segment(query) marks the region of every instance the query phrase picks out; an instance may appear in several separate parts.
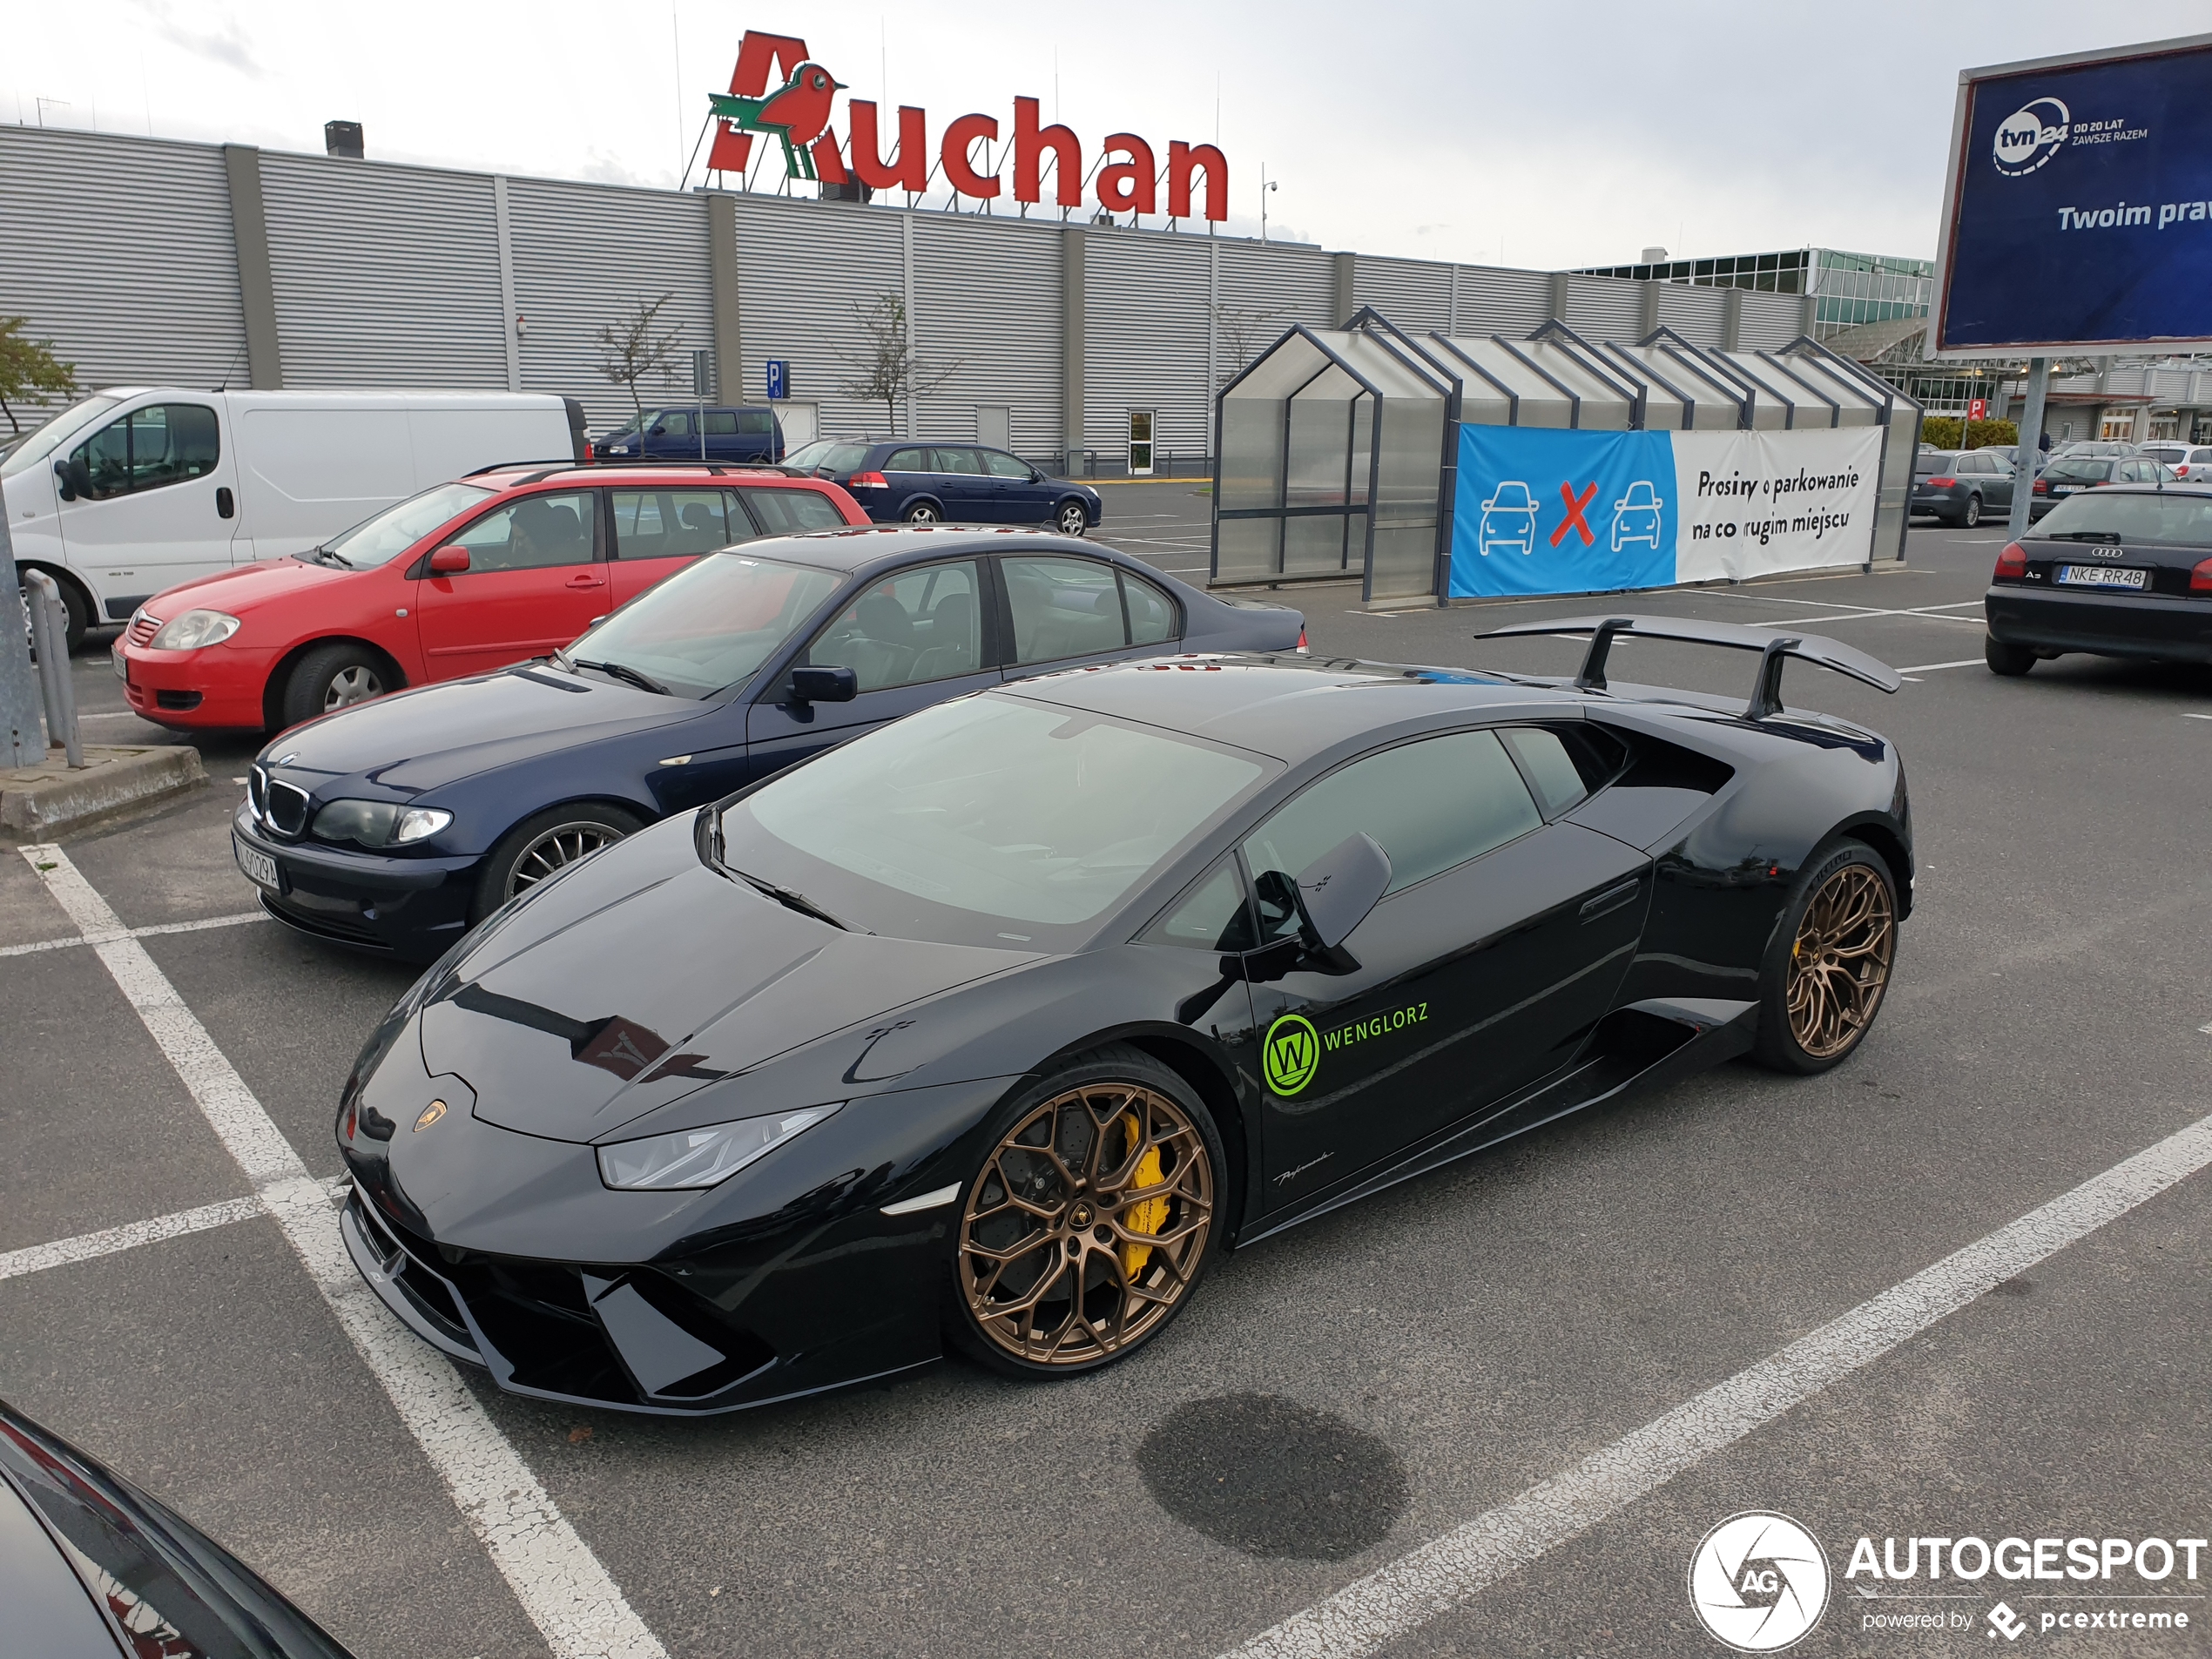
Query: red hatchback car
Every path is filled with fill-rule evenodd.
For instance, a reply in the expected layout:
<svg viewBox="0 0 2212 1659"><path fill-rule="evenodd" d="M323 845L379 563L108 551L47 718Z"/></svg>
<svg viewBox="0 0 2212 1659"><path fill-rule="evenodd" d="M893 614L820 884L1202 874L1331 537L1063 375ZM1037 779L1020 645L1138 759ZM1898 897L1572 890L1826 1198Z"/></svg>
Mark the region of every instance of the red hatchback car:
<svg viewBox="0 0 2212 1659"><path fill-rule="evenodd" d="M759 537L869 523L867 514L835 483L740 466L501 468L433 488L388 509L307 554L255 563L167 590L140 606L112 651L133 711L170 727L280 729L401 688L477 674L551 651L701 554Z"/></svg>

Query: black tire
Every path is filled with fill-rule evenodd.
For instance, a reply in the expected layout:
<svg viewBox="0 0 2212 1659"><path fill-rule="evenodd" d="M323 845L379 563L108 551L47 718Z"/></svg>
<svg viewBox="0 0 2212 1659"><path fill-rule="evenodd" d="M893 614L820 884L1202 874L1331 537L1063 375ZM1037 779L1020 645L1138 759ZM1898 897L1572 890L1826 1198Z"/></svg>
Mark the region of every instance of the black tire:
<svg viewBox="0 0 2212 1659"><path fill-rule="evenodd" d="M1063 502L1056 510L1055 523L1060 534L1076 537L1082 536L1089 526L1088 511L1080 502Z"/></svg>
<svg viewBox="0 0 2212 1659"><path fill-rule="evenodd" d="M1768 948L1760 977L1759 1027L1753 1055L1760 1063L1777 1071L1808 1076L1831 1069L1854 1052L1878 1015L1895 966L1898 913L1894 878L1887 864L1865 844L1845 838L1815 853L1793 886Z"/></svg>
<svg viewBox="0 0 2212 1659"><path fill-rule="evenodd" d="M1961 516L1960 523L1962 528L1976 528L1981 523L1982 502L1979 494L1970 496Z"/></svg>
<svg viewBox="0 0 2212 1659"><path fill-rule="evenodd" d="M1992 672L2003 677L2017 677L2026 675L2039 659L2032 648L1985 636L1985 655L1986 664Z"/></svg>
<svg viewBox="0 0 2212 1659"><path fill-rule="evenodd" d="M1078 1375L1115 1362L1152 1341L1187 1305L1218 1247L1225 1221L1227 1163L1217 1126L1192 1089L1172 1070L1131 1045L1111 1043L1070 1061L1007 1101L987 1121L979 1164L962 1181L947 1244L945 1325L951 1344L991 1368L1018 1377ZM1112 1134L1135 1127L1138 1138L1124 1141L1119 1167L1103 1165ZM1125 1202L1129 1191L1164 1191L1163 1197Z"/></svg>
<svg viewBox="0 0 2212 1659"><path fill-rule="evenodd" d="M470 921L476 922L543 880L644 827L644 820L628 811L600 803L582 802L551 807L523 820L501 839L486 861L471 907Z"/></svg>
<svg viewBox="0 0 2212 1659"><path fill-rule="evenodd" d="M384 655L366 644L341 641L313 648L295 664L286 681L280 710L281 724L286 728L398 690L403 683Z"/></svg>
<svg viewBox="0 0 2212 1659"><path fill-rule="evenodd" d="M902 516L904 522L910 523L935 523L942 522L943 516L940 508L934 502L923 502L908 506Z"/></svg>
<svg viewBox="0 0 2212 1659"><path fill-rule="evenodd" d="M40 567L30 567L39 569L55 581L64 604L66 632L65 649L72 655L81 648L91 622L91 606L89 597L73 579L59 572ZM27 588L23 590L25 619L28 624L30 596Z"/></svg>

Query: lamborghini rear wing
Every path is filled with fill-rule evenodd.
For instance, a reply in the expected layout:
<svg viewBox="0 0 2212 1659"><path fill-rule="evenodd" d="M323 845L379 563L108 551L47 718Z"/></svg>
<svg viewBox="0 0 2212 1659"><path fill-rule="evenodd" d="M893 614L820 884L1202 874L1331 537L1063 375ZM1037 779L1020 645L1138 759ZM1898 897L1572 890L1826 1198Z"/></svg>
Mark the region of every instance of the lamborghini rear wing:
<svg viewBox="0 0 2212 1659"><path fill-rule="evenodd" d="M1574 685L1583 690L1605 691L1607 658L1615 638L1628 635L1758 651L1762 658L1744 718L1757 720L1781 711L1780 684L1784 658L1793 656L1848 676L1886 693L1895 693L1904 682L1895 670L1868 654L1831 638L1727 623L1636 614L1607 617L1586 617L1516 624L1478 635L1478 638L1589 634L1591 642Z"/></svg>

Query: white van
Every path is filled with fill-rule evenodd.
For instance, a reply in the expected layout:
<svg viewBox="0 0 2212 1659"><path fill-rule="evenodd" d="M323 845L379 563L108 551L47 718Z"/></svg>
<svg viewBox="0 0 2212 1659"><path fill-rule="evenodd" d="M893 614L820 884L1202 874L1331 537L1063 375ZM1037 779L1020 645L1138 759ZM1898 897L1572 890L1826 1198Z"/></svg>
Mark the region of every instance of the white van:
<svg viewBox="0 0 2212 1659"><path fill-rule="evenodd" d="M173 585L241 563L300 553L423 489L500 462L588 460L581 404L556 395L497 393L240 391L197 392L165 388L115 388L91 395L11 443L0 458L0 479L17 563L52 574L67 600L72 648L88 626L125 621L145 599Z"/></svg>

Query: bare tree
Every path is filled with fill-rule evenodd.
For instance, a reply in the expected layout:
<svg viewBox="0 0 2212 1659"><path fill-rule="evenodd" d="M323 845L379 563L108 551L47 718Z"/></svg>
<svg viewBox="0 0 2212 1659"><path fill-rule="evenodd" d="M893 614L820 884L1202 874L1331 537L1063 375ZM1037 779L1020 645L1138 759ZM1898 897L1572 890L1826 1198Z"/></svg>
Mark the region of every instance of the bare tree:
<svg viewBox="0 0 2212 1659"><path fill-rule="evenodd" d="M0 414L7 417L14 434L23 429L10 401L43 402L76 391L75 365L61 361L53 355L51 340L34 341L24 336L25 317L0 317Z"/></svg>
<svg viewBox="0 0 2212 1659"><path fill-rule="evenodd" d="M1218 375L1224 384L1245 368L1261 346L1269 342L1279 330L1273 326L1281 314L1280 309L1250 310L1218 304L1214 309L1218 336L1229 360Z"/></svg>
<svg viewBox="0 0 2212 1659"><path fill-rule="evenodd" d="M895 291L884 291L867 302L854 301L852 307L864 342L858 349L838 354L851 372L851 378L839 388L843 395L858 400L884 402L894 435L898 428L898 406L908 398L934 390L960 371L965 360L940 362L921 359L913 352L908 336L907 306L903 296Z"/></svg>
<svg viewBox="0 0 2212 1659"><path fill-rule="evenodd" d="M659 333L658 315L673 297L672 290L649 303L641 299L617 322L601 325L596 335L602 372L610 382L629 390L637 418L642 425L642 403L637 388L645 377L668 370L680 336L676 327Z"/></svg>

